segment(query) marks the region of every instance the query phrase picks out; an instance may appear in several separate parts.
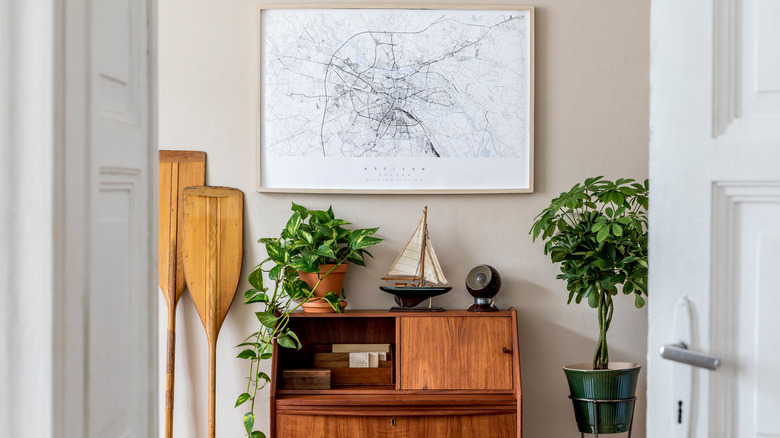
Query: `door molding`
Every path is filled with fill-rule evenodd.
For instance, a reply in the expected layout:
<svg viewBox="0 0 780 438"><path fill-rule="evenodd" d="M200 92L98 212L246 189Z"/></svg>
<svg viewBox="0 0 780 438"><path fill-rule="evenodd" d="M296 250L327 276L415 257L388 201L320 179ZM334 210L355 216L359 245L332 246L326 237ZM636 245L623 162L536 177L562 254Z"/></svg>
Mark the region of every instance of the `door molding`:
<svg viewBox="0 0 780 438"><path fill-rule="evenodd" d="M738 433L733 413L739 411L738 402L738 375L740 371L735 367L739 364L737 347L739 333L734 329L740 325L738 308L740 304L737 296L734 292L741 289L738 276L740 259L739 238L739 207L745 204L780 204L780 182L771 182L729 181L713 183L712 222L712 258L711 279L710 352L722 359L722 366L718 371L709 374L709 385L710 431L718 431L725 436L734 436Z"/></svg>
<svg viewBox="0 0 780 438"><path fill-rule="evenodd" d="M739 16L741 11L738 0L715 0L713 8L713 62L713 106L712 137L718 137L724 134L731 123L740 116L739 62L740 56L740 47L738 43L738 37L741 33Z"/></svg>
<svg viewBox="0 0 780 438"><path fill-rule="evenodd" d="M773 111L780 101L780 80L773 84L765 78L779 75L780 69L762 61L769 56L767 52L775 49L771 41L780 40L780 30L768 16L780 18L780 9L775 0L714 0L713 9L712 46L712 78L713 82L712 99L712 137L727 142L773 140L780 138L780 115Z"/></svg>

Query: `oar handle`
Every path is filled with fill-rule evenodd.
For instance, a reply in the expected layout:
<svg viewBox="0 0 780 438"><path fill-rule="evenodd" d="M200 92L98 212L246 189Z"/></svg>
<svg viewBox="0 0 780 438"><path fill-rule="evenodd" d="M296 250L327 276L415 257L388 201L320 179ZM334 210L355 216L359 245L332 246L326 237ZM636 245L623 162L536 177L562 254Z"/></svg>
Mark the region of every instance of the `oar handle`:
<svg viewBox="0 0 780 438"><path fill-rule="evenodd" d="M168 264L167 268L168 290L165 291L168 308L167 346L166 363L165 423L165 438L173 438L174 385L175 363L175 330L177 294L176 289L177 277L179 220L180 216L178 205L180 192L178 178L179 170L179 163L171 162L171 175L177 178L171 177L170 185L170 202L168 214Z"/></svg>
<svg viewBox="0 0 780 438"><path fill-rule="evenodd" d="M207 323L208 327L207 332L209 344L209 438L215 438L216 384L216 347L219 328L219 301L220 297L219 290L219 263L211 263L209 267L207 283L207 305L208 309L207 318ZM208 239L211 245L210 249L215 258L220 254L220 240L219 227L215 226L211 226L209 231L214 233L213 239ZM213 198L209 200L210 207L216 210L216 217L219 218L220 210L218 201Z"/></svg>
<svg viewBox="0 0 780 438"><path fill-rule="evenodd" d="M173 438L173 420L174 398L175 351L175 320L176 316L175 303L171 303L168 307L167 351L166 360L166 382L165 405L165 438Z"/></svg>
<svg viewBox="0 0 780 438"><path fill-rule="evenodd" d="M209 433L209 438L215 438L215 416L216 406L215 407L216 396L216 338L212 342L210 338L209 343L209 399L208 403L209 413L209 421L208 425Z"/></svg>

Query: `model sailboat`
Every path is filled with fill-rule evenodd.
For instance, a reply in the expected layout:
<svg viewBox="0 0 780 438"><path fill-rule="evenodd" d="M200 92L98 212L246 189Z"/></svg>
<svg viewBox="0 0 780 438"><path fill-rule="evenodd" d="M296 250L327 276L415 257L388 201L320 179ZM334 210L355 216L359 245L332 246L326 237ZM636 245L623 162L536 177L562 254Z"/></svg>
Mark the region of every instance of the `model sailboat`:
<svg viewBox="0 0 780 438"><path fill-rule="evenodd" d="M380 286L381 290L395 295L395 301L401 307L394 307L389 310L406 310L443 311L443 308L434 308L430 306L426 308L413 308L420 303L434 296L444 294L452 289L444 276L428 234L427 223L427 205L419 224L409 240L387 273L383 280L395 281L393 286Z"/></svg>

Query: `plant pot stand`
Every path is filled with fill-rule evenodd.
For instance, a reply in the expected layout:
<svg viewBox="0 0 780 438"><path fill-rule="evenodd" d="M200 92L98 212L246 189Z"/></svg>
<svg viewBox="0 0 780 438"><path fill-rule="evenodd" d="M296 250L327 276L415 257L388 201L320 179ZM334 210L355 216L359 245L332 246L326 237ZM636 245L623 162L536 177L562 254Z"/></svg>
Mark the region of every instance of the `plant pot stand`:
<svg viewBox="0 0 780 438"><path fill-rule="evenodd" d="M632 434L633 419L635 407L636 396L624 399L602 400L583 398L577 398L569 395L569 398L573 401L585 402L593 404L594 408L594 418L595 422L594 427L594 432L595 438L599 438L599 404L610 404L631 403L631 408L632 412L631 419L627 433L628 433L627 437L631 438ZM581 438L585 438L585 432L581 432ZM621 431L616 433L622 433Z"/></svg>

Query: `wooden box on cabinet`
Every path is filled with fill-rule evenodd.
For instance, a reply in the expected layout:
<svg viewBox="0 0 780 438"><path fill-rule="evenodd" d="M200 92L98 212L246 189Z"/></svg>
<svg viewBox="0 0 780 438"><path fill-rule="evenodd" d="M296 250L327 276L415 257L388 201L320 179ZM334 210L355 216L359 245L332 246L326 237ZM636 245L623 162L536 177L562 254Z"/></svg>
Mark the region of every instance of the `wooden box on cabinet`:
<svg viewBox="0 0 780 438"><path fill-rule="evenodd" d="M300 350L275 347L272 365L272 382L270 402L271 436L279 438L354 437L368 436L385 437L469 437L490 438L521 437L521 386L515 309L490 313L472 313L464 311L448 311L436 314L422 312L398 313L359 310L336 314L292 314L290 328L297 333L303 344ZM281 379L283 370L312 368L315 346L334 343L389 344L393 346L393 382L386 385L341 385L328 390L282 390Z"/></svg>

